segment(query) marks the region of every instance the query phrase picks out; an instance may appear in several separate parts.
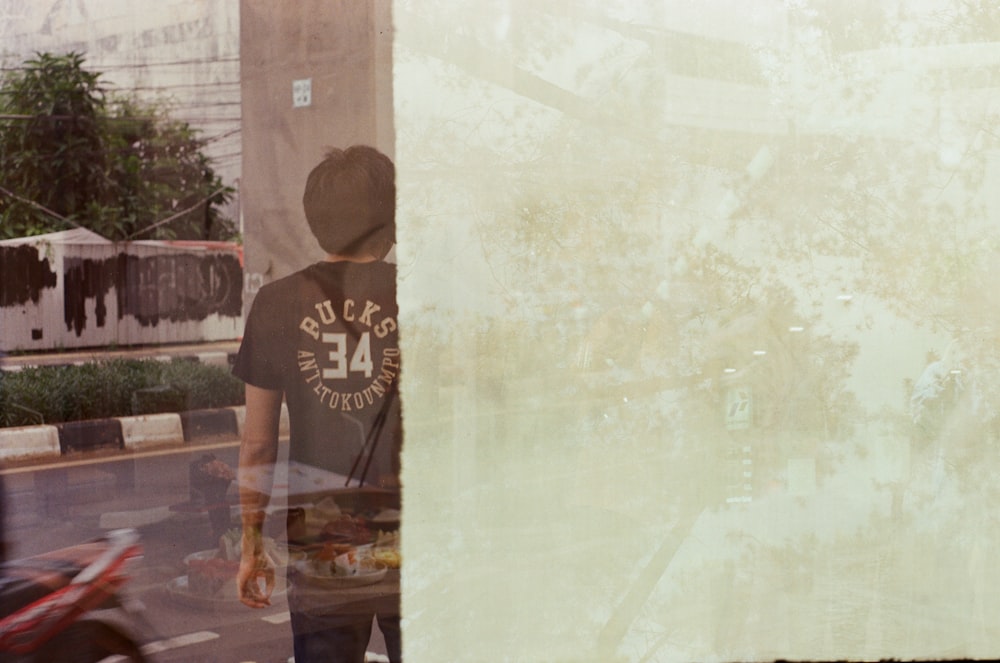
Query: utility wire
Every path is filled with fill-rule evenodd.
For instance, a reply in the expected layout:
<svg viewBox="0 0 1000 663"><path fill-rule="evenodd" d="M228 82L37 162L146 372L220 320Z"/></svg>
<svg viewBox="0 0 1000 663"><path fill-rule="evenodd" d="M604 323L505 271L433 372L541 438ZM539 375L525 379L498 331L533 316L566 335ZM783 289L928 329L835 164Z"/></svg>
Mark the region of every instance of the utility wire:
<svg viewBox="0 0 1000 663"><path fill-rule="evenodd" d="M241 128L237 128L214 136L212 136L204 139L204 143L206 144L221 140L240 133L242 129Z"/></svg>
<svg viewBox="0 0 1000 663"><path fill-rule="evenodd" d="M230 187L224 186L219 188L204 198L187 208L149 226L144 227L126 238L126 240L130 240L138 235L156 228L184 215L193 211L202 205L208 202L216 195ZM23 197L10 191L4 187L0 185L0 193L4 193L8 196L34 207L55 218L79 229L87 229L68 218L61 215L34 201Z"/></svg>
<svg viewBox="0 0 1000 663"><path fill-rule="evenodd" d="M147 232L178 218L196 209L207 202L216 195L230 187L224 186L219 188L204 198L189 207L166 218L151 225L145 227L128 236L125 240L130 240L140 234Z"/></svg>
<svg viewBox="0 0 1000 663"><path fill-rule="evenodd" d="M30 200L10 191L2 186L0 186L0 192L1 192L17 200L32 206L57 219L73 226L79 229L84 229L84 227L68 218L61 215L34 201Z"/></svg>
<svg viewBox="0 0 1000 663"><path fill-rule="evenodd" d="M200 64L237 63L241 60L238 56L228 58L198 59L167 61L158 62L154 61L142 63L128 63L114 64L88 63L88 66L97 67L101 69L130 69L145 68L153 66L172 66ZM26 66L6 66L0 68L0 72L20 72L32 69Z"/></svg>

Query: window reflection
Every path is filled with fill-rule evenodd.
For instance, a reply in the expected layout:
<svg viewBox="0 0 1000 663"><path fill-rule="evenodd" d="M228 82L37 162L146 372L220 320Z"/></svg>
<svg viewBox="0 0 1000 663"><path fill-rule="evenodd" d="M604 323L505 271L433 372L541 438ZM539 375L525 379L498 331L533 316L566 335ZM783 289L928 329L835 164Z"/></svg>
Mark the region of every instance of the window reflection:
<svg viewBox="0 0 1000 663"><path fill-rule="evenodd" d="M985 654L996 647L988 616L996 609L983 560L996 539L987 486L995 428L991 376L996 344L991 282L996 246L990 179L995 173L992 18L974 3L866 4L803 2L753 6L612 3L591 9L512 2L466 10L399 1L395 61L400 208L401 323L414 368L404 383L408 436L405 485L433 481L436 491L411 495L407 511L422 524L407 534L406 556L413 575L409 648L426 656L458 643L529 659L646 660L834 658ZM485 617L468 629L440 629L471 609Z"/></svg>
<svg viewBox="0 0 1000 663"><path fill-rule="evenodd" d="M399 0L374 4L354 42L345 34L354 21L262 13L260 3L239 2L217 16L100 39L92 53L113 54L126 43L174 50L216 25L227 47L202 58L222 96L245 92L216 115L197 105L228 178L243 159L244 291L248 297L313 259L293 171L319 143L393 145L399 170L398 345L407 358L398 393L406 428L402 490L344 485L355 455L301 459L289 453L287 405L279 424L278 460L264 474L273 491L261 542L278 568L295 567L309 553L336 575L339 538L369 531L386 567L398 552L405 649L410 660L739 660L990 656L998 648L993 475L997 434L996 207L997 20L988 4L962 0L729 2L469 3ZM137 527L147 551L130 585L147 605L157 660L191 660L191 652L255 661L289 656L289 585L279 571L269 607L260 613L235 605L236 495L249 476L214 493L200 471L205 453L235 473L246 409L226 410L226 439L184 438L203 421L166 419L135 447L122 427L102 438L97 455L29 467L15 460L2 470L8 556L23 560L77 545L116 527ZM81 3L34 10L20 6L0 29L20 46L28 33L78 42L94 28ZM282 70L270 50L276 38L310 28L303 59ZM367 355L335 336L328 350L365 371ZM241 22L247 65L237 78L233 27ZM52 328L33 323L22 328L25 340L49 342ZM145 69L115 58L117 77ZM61 457L59 432L52 428L45 444ZM359 91L331 74L351 69ZM314 104L288 98L288 80ZM180 434L182 448L167 451L161 440ZM291 488L292 475L323 489ZM401 531L388 521L405 502ZM163 68L194 66L188 54ZM52 386L40 398L63 403ZM372 651L386 651L376 628Z"/></svg>

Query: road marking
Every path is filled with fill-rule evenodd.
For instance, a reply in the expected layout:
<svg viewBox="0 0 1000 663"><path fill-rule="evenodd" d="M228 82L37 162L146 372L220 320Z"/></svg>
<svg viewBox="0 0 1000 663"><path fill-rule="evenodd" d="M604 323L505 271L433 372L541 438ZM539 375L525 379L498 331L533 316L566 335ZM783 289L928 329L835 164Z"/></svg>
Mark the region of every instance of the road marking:
<svg viewBox="0 0 1000 663"><path fill-rule="evenodd" d="M260 618L264 621L274 625L288 623L290 620L290 613L286 612L281 612L283 613L279 613L267 616Z"/></svg>
<svg viewBox="0 0 1000 663"><path fill-rule="evenodd" d="M142 649L143 653L149 655L160 653L173 649L205 642L220 638L219 634L208 631L201 631L173 637L164 640L153 642L143 646Z"/></svg>
<svg viewBox="0 0 1000 663"><path fill-rule="evenodd" d="M149 656L182 647L206 642L220 638L219 634L208 631L201 631L173 637L167 639L146 644L141 647L142 654ZM102 659L101 663L127 663L128 659L126 657L116 655Z"/></svg>

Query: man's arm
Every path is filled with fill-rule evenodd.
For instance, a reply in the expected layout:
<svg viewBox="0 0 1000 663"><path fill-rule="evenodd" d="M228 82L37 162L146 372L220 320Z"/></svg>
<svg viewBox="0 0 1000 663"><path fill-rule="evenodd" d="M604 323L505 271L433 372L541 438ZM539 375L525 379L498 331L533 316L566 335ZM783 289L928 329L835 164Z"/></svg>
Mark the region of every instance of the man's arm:
<svg viewBox="0 0 1000 663"><path fill-rule="evenodd" d="M241 560L237 581L240 600L250 607L263 607L270 604L269 598L274 586L274 568L263 549L262 528L272 486L272 477L277 456L279 423L282 399L282 392L264 389L246 384L246 417L239 458L239 490L243 531L241 547ZM263 577L266 586L261 589L259 581Z"/></svg>

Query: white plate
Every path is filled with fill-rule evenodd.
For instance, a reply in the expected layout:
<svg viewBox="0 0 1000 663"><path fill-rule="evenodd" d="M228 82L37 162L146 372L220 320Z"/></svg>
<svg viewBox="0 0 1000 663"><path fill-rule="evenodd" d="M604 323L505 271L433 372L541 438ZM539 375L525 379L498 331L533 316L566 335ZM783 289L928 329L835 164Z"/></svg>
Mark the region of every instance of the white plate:
<svg viewBox="0 0 1000 663"><path fill-rule="evenodd" d="M270 554L279 568L289 565L287 560L301 557L302 553L289 551L285 548L273 547ZM202 560L215 559L218 555L218 548L213 548L192 553L184 557L183 561L186 566L193 560Z"/></svg>
<svg viewBox="0 0 1000 663"><path fill-rule="evenodd" d="M211 549L209 550L205 550L192 553L184 557L184 564L187 565L194 560L204 560L215 559L218 555L218 549Z"/></svg>
<svg viewBox="0 0 1000 663"><path fill-rule="evenodd" d="M388 569L382 565L374 571L362 572L355 575L332 575L318 572L311 560L306 559L295 562L294 567L298 578L315 587L329 589L349 588L376 584L386 576Z"/></svg>
<svg viewBox="0 0 1000 663"><path fill-rule="evenodd" d="M234 595L205 596L192 593L189 589L187 575L171 579L166 585L167 594L176 601L190 607L213 609L249 609ZM275 587L271 595L273 599L284 595L286 590L284 579L276 577Z"/></svg>

